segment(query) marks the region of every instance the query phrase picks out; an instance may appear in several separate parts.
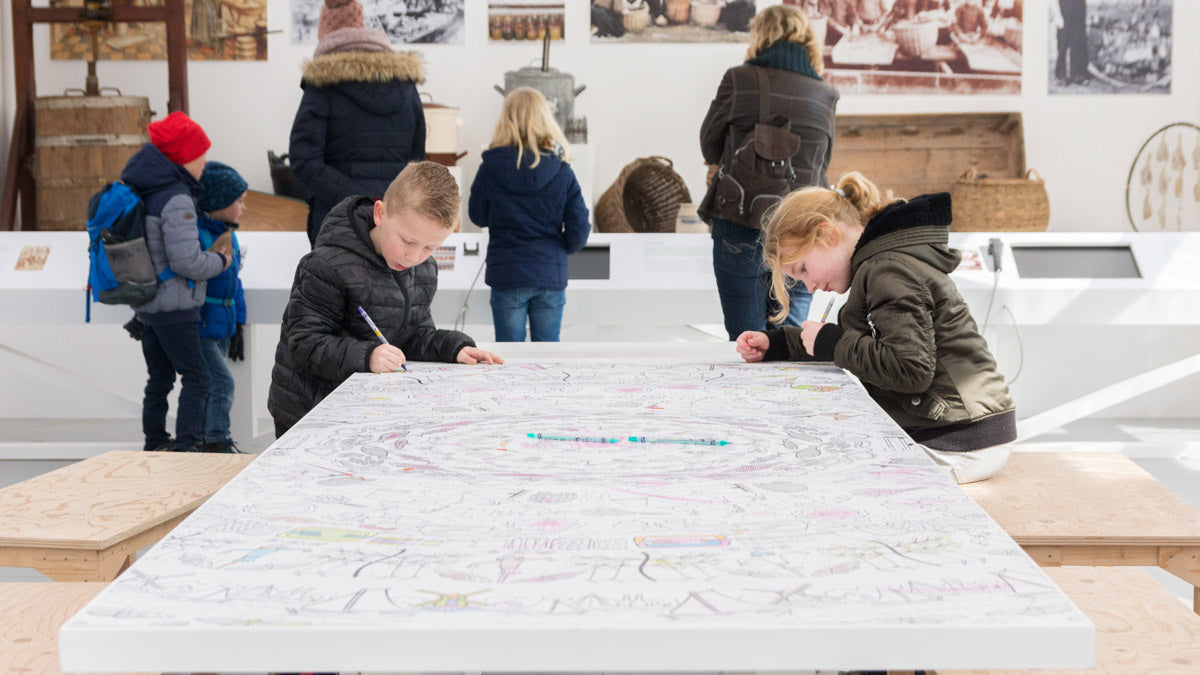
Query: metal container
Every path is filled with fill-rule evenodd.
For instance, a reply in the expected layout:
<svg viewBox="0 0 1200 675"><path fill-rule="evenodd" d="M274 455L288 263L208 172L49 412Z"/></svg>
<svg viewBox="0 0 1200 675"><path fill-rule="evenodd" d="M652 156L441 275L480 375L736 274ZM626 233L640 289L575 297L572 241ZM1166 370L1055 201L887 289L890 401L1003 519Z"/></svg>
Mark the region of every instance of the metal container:
<svg viewBox="0 0 1200 675"><path fill-rule="evenodd" d="M505 86L493 85L500 94L505 95L516 88L529 87L541 92L546 98L560 128L566 129L568 117L573 117L574 98L584 91L586 84L576 88L573 75L549 67L549 48L550 40L548 31L543 41L543 53L541 67L525 67L505 73Z"/></svg>

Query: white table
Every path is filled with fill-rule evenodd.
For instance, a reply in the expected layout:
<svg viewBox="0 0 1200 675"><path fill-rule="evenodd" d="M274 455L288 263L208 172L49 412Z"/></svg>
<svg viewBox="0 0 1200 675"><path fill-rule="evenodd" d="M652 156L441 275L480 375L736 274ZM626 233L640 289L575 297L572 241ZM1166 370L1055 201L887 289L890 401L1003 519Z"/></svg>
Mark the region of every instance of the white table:
<svg viewBox="0 0 1200 675"><path fill-rule="evenodd" d="M831 366L739 365L728 345L611 346L604 355L580 346L528 346L510 351L508 365L488 368L416 363L408 374L355 375L63 627L60 637L63 668L86 670L716 671L739 670L1083 667L1092 664L1095 631L1087 620L1000 528L920 452L845 373ZM630 441L628 437L723 441L725 445ZM570 359L537 362L537 354Z"/></svg>

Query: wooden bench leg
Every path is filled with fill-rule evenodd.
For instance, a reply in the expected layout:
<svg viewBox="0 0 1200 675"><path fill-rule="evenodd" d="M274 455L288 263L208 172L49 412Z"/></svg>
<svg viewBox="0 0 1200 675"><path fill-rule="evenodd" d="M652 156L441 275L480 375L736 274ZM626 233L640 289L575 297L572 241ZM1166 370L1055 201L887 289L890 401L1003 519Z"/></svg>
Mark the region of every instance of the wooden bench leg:
<svg viewBox="0 0 1200 675"><path fill-rule="evenodd" d="M1163 569L1188 582L1193 586L1193 611L1200 615L1200 547L1161 547L1159 555L1159 566Z"/></svg>

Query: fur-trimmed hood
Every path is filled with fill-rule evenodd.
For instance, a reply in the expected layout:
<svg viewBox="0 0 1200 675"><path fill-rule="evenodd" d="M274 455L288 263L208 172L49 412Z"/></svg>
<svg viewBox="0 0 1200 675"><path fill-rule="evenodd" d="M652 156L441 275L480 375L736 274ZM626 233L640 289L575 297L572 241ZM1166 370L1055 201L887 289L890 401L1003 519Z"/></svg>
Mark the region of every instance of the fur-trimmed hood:
<svg viewBox="0 0 1200 675"><path fill-rule="evenodd" d="M425 80L421 55L416 52L345 52L322 55L306 62L303 71L301 86L315 86L320 87L349 82L373 83L394 80L410 81L421 85Z"/></svg>

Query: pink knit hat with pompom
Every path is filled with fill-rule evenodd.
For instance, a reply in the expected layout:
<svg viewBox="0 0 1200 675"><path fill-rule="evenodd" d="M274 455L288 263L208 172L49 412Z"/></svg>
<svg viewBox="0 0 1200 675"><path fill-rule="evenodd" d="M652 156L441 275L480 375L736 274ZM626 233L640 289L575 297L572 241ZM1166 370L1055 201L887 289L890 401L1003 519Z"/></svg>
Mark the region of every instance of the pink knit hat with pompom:
<svg viewBox="0 0 1200 675"><path fill-rule="evenodd" d="M328 33L342 28L353 27L361 28L365 26L364 19L364 11L362 5L356 0L325 0L319 14L318 31L318 40L323 39Z"/></svg>
<svg viewBox="0 0 1200 675"><path fill-rule="evenodd" d="M319 15L318 34L318 43L313 56L341 52L382 52L391 50L388 35L381 30L366 28L364 20L363 7L357 0L325 0Z"/></svg>

